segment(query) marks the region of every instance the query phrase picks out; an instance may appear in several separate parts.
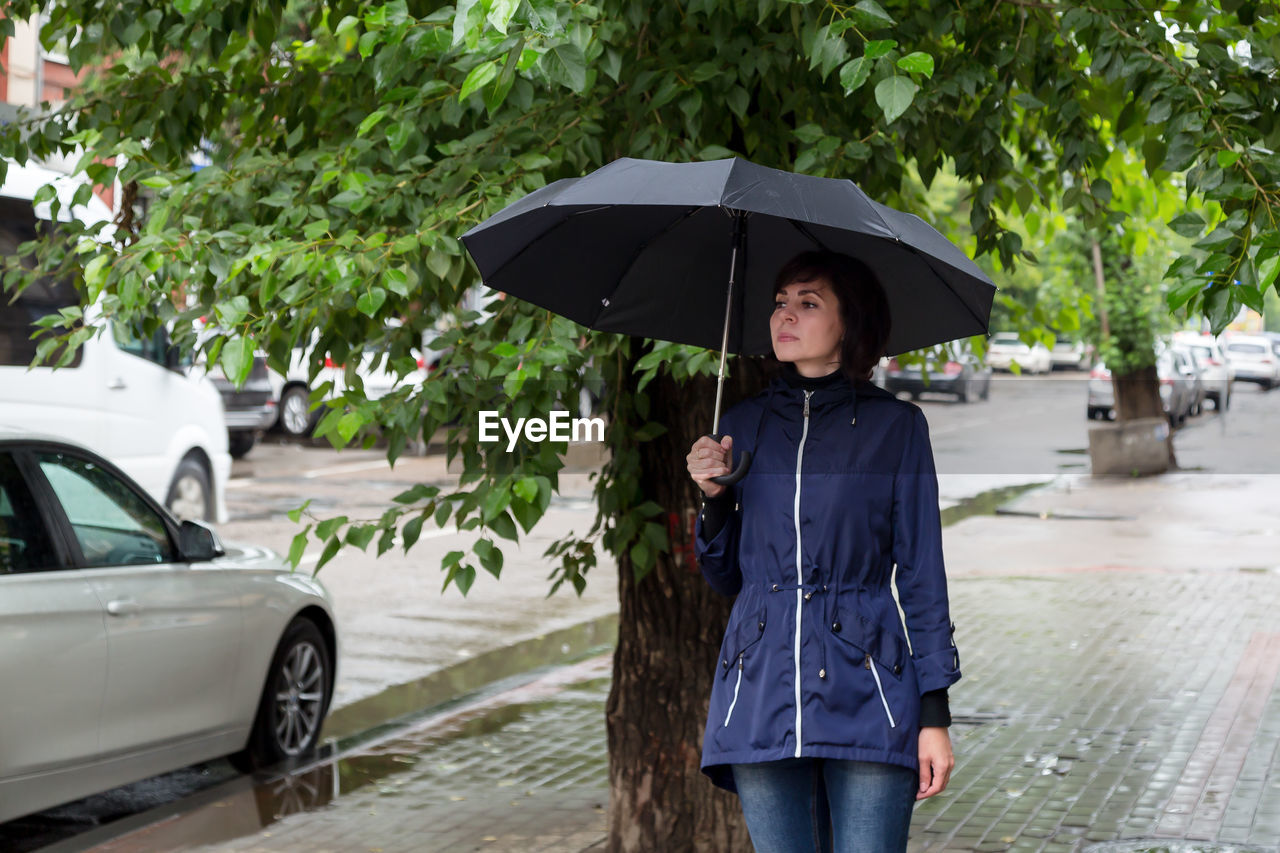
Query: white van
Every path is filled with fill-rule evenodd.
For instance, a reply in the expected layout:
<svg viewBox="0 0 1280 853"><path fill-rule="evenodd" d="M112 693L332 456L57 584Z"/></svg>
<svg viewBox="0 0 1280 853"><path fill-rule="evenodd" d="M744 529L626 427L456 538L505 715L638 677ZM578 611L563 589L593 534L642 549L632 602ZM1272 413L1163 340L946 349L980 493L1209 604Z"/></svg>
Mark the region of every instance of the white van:
<svg viewBox="0 0 1280 853"><path fill-rule="evenodd" d="M231 467L223 404L216 388L207 378L187 376L163 333L150 340L140 340L110 323L102 320L103 331L85 343L69 367L30 367L37 343L30 339L35 319L79 301L73 287L67 282L39 281L11 304L9 294L0 295L0 424L79 442L111 460L181 518L226 522L225 491ZM43 181L13 163L0 194L0 253L14 254L18 245L37 237L37 218L30 199ZM95 198L99 210L77 208L77 217L109 217L106 207Z"/></svg>

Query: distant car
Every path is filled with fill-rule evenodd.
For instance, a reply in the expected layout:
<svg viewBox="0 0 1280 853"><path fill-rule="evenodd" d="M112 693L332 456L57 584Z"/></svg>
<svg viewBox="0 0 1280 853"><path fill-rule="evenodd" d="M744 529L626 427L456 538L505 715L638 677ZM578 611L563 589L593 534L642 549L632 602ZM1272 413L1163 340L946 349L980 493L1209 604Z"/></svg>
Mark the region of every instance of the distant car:
<svg viewBox="0 0 1280 853"><path fill-rule="evenodd" d="M180 517L216 521L226 520L225 489L231 468L223 406L216 390L206 378L187 376L163 329L145 338L104 316L96 304L85 309L85 321L104 330L86 340L69 365L30 367L39 343L31 337L38 319L80 303L80 296L70 280L41 279L14 298L9 293L0 298L0 425L35 431L82 443L112 460ZM23 242L50 236L49 224L41 222L30 200L0 197L0 253L12 256ZM11 190L10 174L2 191Z"/></svg>
<svg viewBox="0 0 1280 853"><path fill-rule="evenodd" d="M192 521L179 522L118 468L86 448L20 431L0 429L0 679L5 695L0 721L0 822L150 776L228 754L239 767L265 766L308 755L316 746L332 695L338 650L334 616L324 587L265 549L223 545L209 528Z"/></svg>
<svg viewBox="0 0 1280 853"><path fill-rule="evenodd" d="M992 336L987 346L986 364L995 370L1011 370L1012 363L1017 362L1023 372L1035 374L1049 373L1052 368L1052 357L1048 348L1038 342L1033 346L1024 343L1016 332L999 332Z"/></svg>
<svg viewBox="0 0 1280 853"><path fill-rule="evenodd" d="M920 365L901 365L896 358L888 359L884 367L882 387L894 394L909 393L914 400L926 391L955 395L960 402L969 402L976 399L986 400L989 396L992 371L970 354L964 354L945 363L940 370L931 370L927 385Z"/></svg>
<svg viewBox="0 0 1280 853"><path fill-rule="evenodd" d="M1201 375L1206 399L1213 401L1216 411L1225 411L1229 408L1235 376L1234 369L1217 340L1211 335L1192 332L1178 332L1173 335L1175 344L1190 350L1202 371Z"/></svg>
<svg viewBox="0 0 1280 853"><path fill-rule="evenodd" d="M1201 364L1198 357L1193 349L1175 342L1171 348L1177 356L1181 356L1181 362L1176 364L1178 370L1191 389L1189 407L1191 416L1198 416L1204 412L1204 404L1207 398L1207 388L1204 379L1204 368Z"/></svg>
<svg viewBox="0 0 1280 853"><path fill-rule="evenodd" d="M239 389L229 380L217 365L208 371L209 378L222 397L228 434L229 453L233 458L240 459L247 455L263 433L275 424L278 418L276 394L264 356L256 356L250 372L243 385Z"/></svg>
<svg viewBox="0 0 1280 853"><path fill-rule="evenodd" d="M1160 396L1164 413L1172 426L1179 426L1193 415L1197 396L1194 367L1190 361L1190 356L1165 347L1157 354L1156 365ZM1090 419L1113 419L1115 415L1114 390L1111 372L1102 361L1091 370L1088 386L1087 414Z"/></svg>
<svg viewBox="0 0 1280 853"><path fill-rule="evenodd" d="M1262 335L1247 335L1231 334L1225 341L1225 352L1234 370L1236 379L1259 384L1265 391L1280 383L1280 356L1276 352L1271 339Z"/></svg>
<svg viewBox="0 0 1280 853"><path fill-rule="evenodd" d="M1083 342L1064 337L1058 337L1051 352L1051 368L1055 370L1059 368L1074 370L1082 370L1090 367L1091 351Z"/></svg>
<svg viewBox="0 0 1280 853"><path fill-rule="evenodd" d="M336 363L329 355L314 352L319 337L314 335L309 346L295 348L287 375L271 374L277 401L277 427L287 435L299 437L309 434L324 411L320 408L311 410L311 386L308 382L310 359L323 363L314 381L317 388L326 382L332 382L332 387L325 400L335 399L346 392L345 365ZM439 363L442 352L428 347L414 348L412 352L417 367L401 379L387 363L384 351L371 342L362 353L356 370L362 381L365 395L371 400L380 398L404 383L420 384ZM399 323L393 323L387 326L388 335Z"/></svg>

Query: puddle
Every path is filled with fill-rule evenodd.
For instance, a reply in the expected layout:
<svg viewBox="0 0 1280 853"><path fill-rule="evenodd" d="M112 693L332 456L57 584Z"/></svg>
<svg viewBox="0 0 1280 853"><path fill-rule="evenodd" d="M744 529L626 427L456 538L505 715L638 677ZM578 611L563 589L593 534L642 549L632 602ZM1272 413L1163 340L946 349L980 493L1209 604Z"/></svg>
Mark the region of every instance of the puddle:
<svg viewBox="0 0 1280 853"><path fill-rule="evenodd" d="M1037 482L988 490L969 498L964 499L952 506L944 508L941 512L942 527L947 527L974 516L996 514L1001 506L1028 491L1046 485L1048 481Z"/></svg>
<svg viewBox="0 0 1280 853"><path fill-rule="evenodd" d="M527 640L516 645L483 653L409 683L391 687L380 693L331 712L325 724L324 734L345 743L352 738L366 739L379 731L403 726L407 719L421 716L425 710L436 710L484 688L489 692L511 687L502 680L526 676L538 668L570 661L602 646L612 646L617 636L617 614L610 614L596 620Z"/></svg>

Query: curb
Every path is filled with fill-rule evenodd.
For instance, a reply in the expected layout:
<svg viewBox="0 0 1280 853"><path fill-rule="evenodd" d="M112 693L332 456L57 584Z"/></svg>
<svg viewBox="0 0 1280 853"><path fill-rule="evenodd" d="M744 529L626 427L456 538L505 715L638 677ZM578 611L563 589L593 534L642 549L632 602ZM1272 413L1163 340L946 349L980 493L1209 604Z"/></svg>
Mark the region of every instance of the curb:
<svg viewBox="0 0 1280 853"><path fill-rule="evenodd" d="M324 725L323 737L343 740L366 735L372 731L460 699L497 682L541 668L570 662L597 648L617 643L618 617L617 612L483 653L410 682L389 687L381 692L330 712Z"/></svg>

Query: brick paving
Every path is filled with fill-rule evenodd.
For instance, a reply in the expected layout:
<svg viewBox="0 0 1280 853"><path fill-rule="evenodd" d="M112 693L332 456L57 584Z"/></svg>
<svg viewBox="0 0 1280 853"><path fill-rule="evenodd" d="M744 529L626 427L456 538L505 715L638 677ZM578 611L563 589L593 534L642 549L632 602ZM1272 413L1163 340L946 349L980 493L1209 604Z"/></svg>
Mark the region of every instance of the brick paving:
<svg viewBox="0 0 1280 853"><path fill-rule="evenodd" d="M1241 850L1280 851L1280 548L1267 549L1280 535L1274 504L1242 521L1230 503L1248 490L1237 481L1183 480L1178 498L1156 498L1158 486L1075 484L1069 494L1044 490L1019 501L1020 506L1092 507L1105 511L1122 501L1128 515L1116 520L1047 520L1030 515L972 518L948 529L948 543L987 534L1001 537L1001 562L960 557L950 566L952 607L965 676L952 692L957 766L947 792L916 807L910 850L1079 853L1117 841L1150 839L1153 851L1164 844L1238 845ZM606 832L607 766L603 713L609 682L608 657L600 656L390 736L338 765L341 795L319 811L292 815L242 838L201 848L216 851L601 851ZM1159 548L1134 550L1130 538L1150 536L1154 519L1177 518L1183 508L1199 521L1171 524ZM1237 533L1199 551L1204 536L1235 529ZM1268 482L1254 485L1249 500L1274 491ZM1179 529L1194 543L1177 549ZM111 850L152 849L141 845L112 845ZM1204 486L1203 503L1187 490Z"/></svg>

